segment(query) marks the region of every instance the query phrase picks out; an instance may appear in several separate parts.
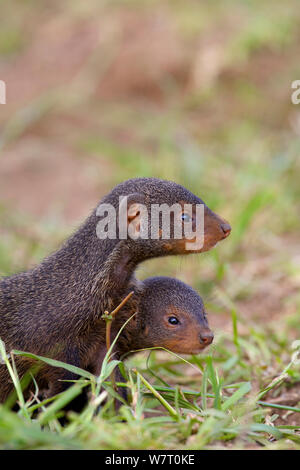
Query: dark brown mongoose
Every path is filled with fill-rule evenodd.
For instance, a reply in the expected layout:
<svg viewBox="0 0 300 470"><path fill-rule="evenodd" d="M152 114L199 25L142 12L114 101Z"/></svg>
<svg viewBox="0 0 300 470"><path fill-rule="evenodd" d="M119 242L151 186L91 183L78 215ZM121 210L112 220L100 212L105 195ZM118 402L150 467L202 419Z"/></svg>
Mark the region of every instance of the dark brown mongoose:
<svg viewBox="0 0 300 470"><path fill-rule="evenodd" d="M151 277L142 281L138 281L133 289L134 294L117 314L112 323L111 340L113 340L128 318L133 317L121 332L114 348L114 358L121 359L125 355L133 351L146 348L158 347L167 349L173 352L181 354L198 354L213 341L213 334L209 327L202 299L195 290L178 279L166 277ZM98 352L95 356L96 361L94 373L99 374L101 367L101 358L106 355L105 332L105 325L103 324Z"/></svg>
<svg viewBox="0 0 300 470"><path fill-rule="evenodd" d="M112 355L113 359L123 360L138 350L148 348L163 348L179 354L198 354L205 348L212 343L214 336L209 327L202 299L194 289L177 279L166 277L152 277L136 283L133 288L134 294L116 315L112 323L111 340L112 342L127 320L131 318L120 333L114 346ZM105 333L106 328L104 322L98 337L98 349L95 354L91 370L96 376L100 374L103 360L107 352ZM123 381L120 371L116 369L116 381ZM118 390L123 398L127 398L126 389L122 388Z"/></svg>
<svg viewBox="0 0 300 470"><path fill-rule="evenodd" d="M137 265L146 259L173 254L188 254L184 239L125 239L99 239L96 234L96 229L99 219L96 208L80 229L57 251L32 270L2 279L0 283L0 337L4 342L8 351L14 348L57 359L84 368L88 368L97 348L97 330L104 310L111 310L120 302L130 281L134 286L135 280L133 274ZM101 204L108 203L118 209L120 196L128 196L128 211L125 222L139 224L139 210L138 203L144 203L149 211L152 204L190 204L194 207L204 202L184 187L172 182L151 178L137 178L120 184L101 200ZM230 233L230 225L204 205L204 246L197 251L207 251ZM65 387L62 382L55 381L56 377L69 379L73 378L72 374L64 372L62 377L62 369L46 368L37 377L39 387L46 387L49 381L53 387L52 393L57 393ZM13 387L4 365L0 365L0 401L4 400ZM29 360L19 358L17 362L18 373L21 377L31 365ZM182 224L181 220L173 221L173 225Z"/></svg>

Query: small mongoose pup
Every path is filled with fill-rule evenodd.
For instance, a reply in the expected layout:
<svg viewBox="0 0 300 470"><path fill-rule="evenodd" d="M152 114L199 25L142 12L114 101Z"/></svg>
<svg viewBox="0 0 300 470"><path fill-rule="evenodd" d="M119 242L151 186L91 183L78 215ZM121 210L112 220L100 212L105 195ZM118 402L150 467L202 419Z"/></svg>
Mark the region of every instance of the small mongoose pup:
<svg viewBox="0 0 300 470"><path fill-rule="evenodd" d="M134 294L116 315L112 323L111 342L115 339L118 333L120 333L114 346L112 354L112 359L124 360L139 350L150 348L163 348L178 354L198 354L205 348L212 343L214 336L209 327L203 302L201 298L195 290L178 279L166 277L153 277L138 282L134 287ZM100 374L103 360L107 352L105 335L106 331L105 324L99 332L99 340L98 349L94 356L94 363L91 370L96 376ZM125 388L119 388L117 392L127 401L127 393ZM123 382L123 377L117 367L115 379L119 382ZM129 318L131 319L121 331L122 327Z"/></svg>
<svg viewBox="0 0 300 470"><path fill-rule="evenodd" d="M31 270L0 280L0 337L4 342L8 351L17 349L54 358L79 367L88 367L97 347L98 335L97 330L104 310L112 311L121 301L128 286L135 284L134 272L138 264L147 259L174 254L184 254L207 251L229 235L231 229L228 223L210 210L203 201L182 186L173 182L152 178L137 178L120 183L105 197L78 231L66 241L60 249ZM120 226L118 215L121 198L127 196L127 208L124 222L133 229L137 235L141 227L141 203L150 214L153 204L179 204L182 208L180 217L171 219L171 234L169 240L159 236L157 239L138 237L121 239L119 235L102 239L98 235L97 228L104 215L99 216L99 207L106 203L116 210L116 228ZM197 250L190 250L185 238L179 239L171 235L189 218L194 226L194 210L198 205L204 206L204 242L202 247ZM3 401L12 388L5 366L0 364L0 401ZM20 378L31 365L28 359L18 358L17 367ZM54 367L48 379L44 373L42 382L54 383L51 374L56 375ZM62 382L57 382L53 393L57 393L67 386ZM63 379L72 379L73 375L65 370ZM190 204L193 210L188 213L185 212L184 204ZM159 220L159 232L164 227ZM149 228L152 222L149 215Z"/></svg>
<svg viewBox="0 0 300 470"><path fill-rule="evenodd" d="M209 327L202 299L195 290L178 279L166 277L152 277L139 282L134 289L134 294L116 315L112 323L111 340L112 342L128 318L134 315L119 335L113 351L113 359L120 359L132 352L140 349L157 347L166 349L179 354L198 354L213 341L214 336ZM98 350L95 356L94 373L99 374L104 356L107 352L105 342L105 327L103 326Z"/></svg>

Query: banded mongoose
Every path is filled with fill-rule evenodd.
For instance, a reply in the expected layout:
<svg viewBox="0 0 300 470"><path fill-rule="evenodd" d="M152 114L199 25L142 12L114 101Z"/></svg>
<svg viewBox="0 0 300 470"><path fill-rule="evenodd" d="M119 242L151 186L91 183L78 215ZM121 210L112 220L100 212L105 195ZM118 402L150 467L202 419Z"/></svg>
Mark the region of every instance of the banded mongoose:
<svg viewBox="0 0 300 470"><path fill-rule="evenodd" d="M196 291L178 279L167 277L153 277L140 281L136 281L135 285L128 288L128 292L133 291L133 295L116 315L113 320L110 336L111 342L119 335L113 349L111 357L118 360L124 360L141 349L156 348L163 348L178 354L198 354L205 348L212 343L214 336L209 327L203 301ZM98 331L98 348L94 355L94 363L91 370L96 375L100 375L103 360L107 352L106 335L106 325L103 320L102 326ZM118 367L115 372L115 378L117 382L125 382ZM80 409L84 406L87 396L83 394L76 404ZM118 387L118 391L123 400L127 400L127 389ZM121 406L118 401L117 407Z"/></svg>
<svg viewBox="0 0 300 470"><path fill-rule="evenodd" d="M148 348L164 348L179 354L198 354L213 341L214 336L209 327L202 299L195 290L178 279L167 277L153 277L137 282L134 288L134 294L116 315L112 323L111 340L113 340L127 320L132 317L120 334L113 350L113 359L121 359L128 356L137 350ZM105 341L105 325L103 325L97 353L95 355L95 366L94 373L99 374L103 359L107 351Z"/></svg>
<svg viewBox="0 0 300 470"><path fill-rule="evenodd" d="M188 249L184 239L152 239L113 238L99 239L96 232L99 219L97 207L74 235L70 237L60 249L31 270L2 279L0 283L0 337L4 342L8 351L18 349L41 355L55 358L64 362L88 369L97 348L99 323L104 310L111 310L119 304L129 283L135 284L134 272L138 264L147 259L174 254L186 254L195 252ZM204 243L199 252L207 251L219 241L227 237L231 229L228 223L210 210L203 201L182 186L173 182L152 178L138 178L119 183L99 204L111 204L118 212L120 197L127 196L128 209L126 215L126 223L134 226L137 232L140 226L140 204L144 204L150 214L151 204L191 204L193 209L200 204L204 204ZM66 384L53 380L56 376L66 379L72 379L73 375L64 371L64 377L60 377L63 370L45 367L36 378L39 386L45 388L51 383L53 394L63 390ZM13 388L5 366L0 364L0 402L4 400ZM17 369L21 377L31 365L28 359L18 358ZM171 230L182 224L186 216L182 208L182 220L173 219ZM119 221L118 216L116 222L118 227Z"/></svg>

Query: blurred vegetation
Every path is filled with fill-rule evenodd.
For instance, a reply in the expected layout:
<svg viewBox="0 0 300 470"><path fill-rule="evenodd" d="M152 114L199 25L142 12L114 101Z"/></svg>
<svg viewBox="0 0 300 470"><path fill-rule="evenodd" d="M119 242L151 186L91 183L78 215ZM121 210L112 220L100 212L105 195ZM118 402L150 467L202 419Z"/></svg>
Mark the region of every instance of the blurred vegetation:
<svg viewBox="0 0 300 470"><path fill-rule="evenodd" d="M88 214L102 196L120 181L137 176L154 176L176 181L203 198L212 209L230 221L233 228L231 236L211 252L198 256L149 261L140 267L138 274L141 278L156 274L175 276L192 285L204 298L216 339L209 355L190 359L193 367L162 353L151 353L149 369L142 354L130 362L130 386L136 401L133 415L126 406L120 411L124 422L113 414L110 400L96 418L91 419L90 411L73 417L71 423L62 430L53 412L44 427L8 409L0 407L0 445L4 448L245 448L259 446L275 448L299 448L299 366L292 364L286 376L264 397L266 401L295 409L266 408L253 399L291 362L292 342L300 336L300 268L299 247L300 211L299 160L300 108L291 104L291 82L299 78L300 12L297 0L205 1L149 0L62 2L6 0L1 2L0 77L7 85L7 105L0 107L0 274L7 275L29 268L58 247ZM170 416L132 370L133 366L156 387L168 384L171 392L161 392L176 410L176 417ZM188 407L180 389L190 389L193 405ZM240 395L226 406L226 400L241 388Z"/></svg>

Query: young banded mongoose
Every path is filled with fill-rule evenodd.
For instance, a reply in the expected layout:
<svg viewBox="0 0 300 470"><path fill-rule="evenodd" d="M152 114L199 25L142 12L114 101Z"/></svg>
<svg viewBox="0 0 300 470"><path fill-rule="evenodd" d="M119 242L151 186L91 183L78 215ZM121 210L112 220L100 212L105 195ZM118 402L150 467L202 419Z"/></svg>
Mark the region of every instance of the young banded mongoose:
<svg viewBox="0 0 300 470"><path fill-rule="evenodd" d="M121 332L118 338L113 351L113 358L120 359L136 350L147 348L164 348L179 354L198 354L213 341L214 336L209 327L202 299L195 290L178 279L166 277L152 277L138 282L138 288L134 290L134 294L116 315L112 323L111 340L115 338L124 323L132 316L132 318ZM106 353L105 336L105 328L103 324L102 335L97 353L95 357L99 361L94 373L99 374L101 369L102 361Z"/></svg>
<svg viewBox="0 0 300 470"><path fill-rule="evenodd" d="M97 235L97 225L102 219L98 216L97 207L74 235L70 237L60 249L29 271L2 279L0 283L0 337L4 342L8 351L17 349L57 359L86 369L90 368L97 346L99 330L102 326L101 316L105 310L111 311L120 303L129 284L135 286L134 272L138 264L147 259L174 254L184 254L207 251L219 241L227 237L231 229L228 223L210 210L203 201L182 186L173 182L152 178L139 178L122 182L101 200L100 204L109 204L117 210L116 224L118 229L119 223L118 212L120 197L127 196L127 211L125 215L126 224L134 227L137 234L140 228L140 203L145 206L150 215L152 204L181 204L183 217L171 220L171 234L168 240L161 237L157 239L130 238L120 239L118 235L114 238L100 239ZM202 247L193 252L187 245L185 238L179 239L173 236L175 228L182 226L186 218L191 218L194 227L194 210L201 203L204 208L204 242ZM74 375L61 369L44 366L36 377L39 387L44 388L51 384L50 394L56 394L68 386L57 379L72 380ZM0 402L4 400L13 388L6 366L0 364ZM16 361L17 369L21 378L31 365L31 360L18 357ZM190 204L193 212L189 214L184 213L184 204ZM162 227L161 219L159 225L160 231ZM152 220L149 216L149 227Z"/></svg>
<svg viewBox="0 0 300 470"><path fill-rule="evenodd" d="M111 342L119 335L113 349L112 355L113 359L124 360L139 350L150 348L163 348L178 354L198 354L205 348L212 343L214 336L209 327L203 302L201 298L195 290L178 279L166 277L153 277L138 281L134 288L134 294L116 315L112 323L111 336ZM94 358L93 373L100 375L103 360L107 352L105 335L106 331L105 324L102 324L101 335L99 331L98 349L95 353ZM115 376L116 382L124 382L123 378L118 368L116 368ZM118 391L123 399L127 400L126 388L121 387ZM130 319L126 326L121 330L122 326Z"/></svg>

